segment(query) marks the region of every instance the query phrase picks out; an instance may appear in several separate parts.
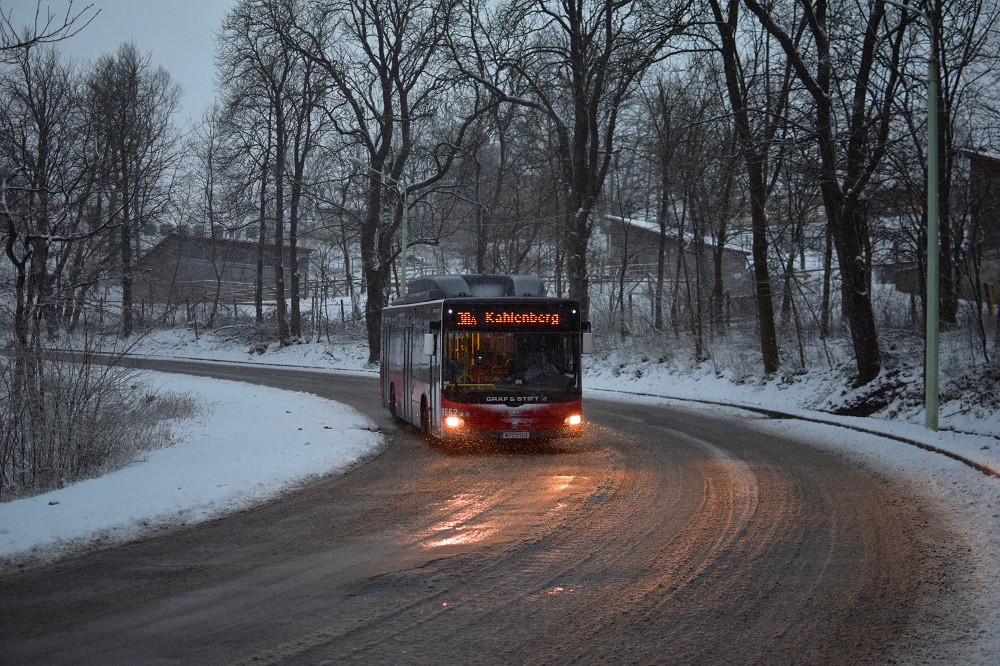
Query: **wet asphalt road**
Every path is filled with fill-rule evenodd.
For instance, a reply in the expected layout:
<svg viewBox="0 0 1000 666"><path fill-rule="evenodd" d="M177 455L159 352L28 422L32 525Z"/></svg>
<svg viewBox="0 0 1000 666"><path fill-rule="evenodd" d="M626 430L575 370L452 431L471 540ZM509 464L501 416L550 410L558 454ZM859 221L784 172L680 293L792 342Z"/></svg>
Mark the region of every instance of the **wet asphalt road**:
<svg viewBox="0 0 1000 666"><path fill-rule="evenodd" d="M753 422L670 408L585 400L588 428L582 439L523 448L431 446L377 408L377 380L296 370L144 360L145 367L256 382L340 400L369 415L388 437L384 449L346 474L313 482L262 506L200 525L172 529L148 538L0 578L0 663L365 664L885 663L919 661L933 651L933 636L952 630L943 625L941 608L950 601L942 579L957 562L947 534L907 492L859 465L799 442L761 434Z"/></svg>

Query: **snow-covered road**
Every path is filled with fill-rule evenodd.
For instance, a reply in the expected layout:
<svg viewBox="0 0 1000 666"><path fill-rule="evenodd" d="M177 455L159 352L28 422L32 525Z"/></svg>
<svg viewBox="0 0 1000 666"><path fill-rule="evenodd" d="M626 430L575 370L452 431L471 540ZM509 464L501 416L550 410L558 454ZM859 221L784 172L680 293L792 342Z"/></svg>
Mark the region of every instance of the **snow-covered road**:
<svg viewBox="0 0 1000 666"><path fill-rule="evenodd" d="M351 409L311 395L218 380L152 373L149 381L160 390L194 394L209 407L202 414L180 427L178 445L152 453L125 469L46 494L0 505L0 555L10 566L135 537L162 526L199 521L264 500L314 476L341 470L378 448L382 439L367 419ZM1000 595L1000 480L931 450L840 427L800 421L760 419L760 428L805 439L841 452L887 476L905 482L946 518L960 537L966 540L977 569L973 576L980 588L969 600L969 610L979 616L981 629L971 639L977 660L986 663L1000 659L1000 610L994 602ZM586 385L595 397L608 398L610 391L631 402L677 403L689 407L691 398L810 414L800 408L795 395L702 378L678 380L675 376L624 377L608 367L592 367L588 373ZM947 424L952 430L935 433L912 423L838 417L812 412L823 419L882 432L956 454L1000 472L1000 439L990 435L997 415L982 415L966 425L953 416ZM318 345L301 345L267 357L268 363L371 374L358 351L318 351ZM191 344L160 345L145 351L161 356L247 363L260 359L237 350L203 349ZM728 411L732 408L702 407Z"/></svg>

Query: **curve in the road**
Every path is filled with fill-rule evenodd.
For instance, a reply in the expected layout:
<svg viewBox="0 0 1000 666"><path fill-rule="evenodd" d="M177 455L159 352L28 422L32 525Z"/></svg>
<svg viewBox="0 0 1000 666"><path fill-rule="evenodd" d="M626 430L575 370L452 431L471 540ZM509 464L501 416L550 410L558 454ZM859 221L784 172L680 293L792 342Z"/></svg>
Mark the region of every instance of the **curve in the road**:
<svg viewBox="0 0 1000 666"><path fill-rule="evenodd" d="M907 492L856 464L796 441L762 434L747 422L684 411L590 400L587 409L592 425L581 440L536 448L459 450L431 446L375 408L375 380L277 369L146 362L147 367L256 382L337 399L368 413L393 440L376 458L342 476L322 480L255 509L39 569L0 578L0 661L7 663L116 663L172 660L187 663L810 663L876 663L923 658L950 631L934 612L944 595L932 557L960 566L959 546L941 551L942 530Z"/></svg>

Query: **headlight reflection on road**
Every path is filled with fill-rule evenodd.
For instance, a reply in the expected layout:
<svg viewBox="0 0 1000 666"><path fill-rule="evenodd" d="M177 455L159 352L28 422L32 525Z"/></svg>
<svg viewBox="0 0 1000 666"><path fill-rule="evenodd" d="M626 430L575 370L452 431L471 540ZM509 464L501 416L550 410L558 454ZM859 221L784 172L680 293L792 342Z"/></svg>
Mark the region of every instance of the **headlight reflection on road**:
<svg viewBox="0 0 1000 666"><path fill-rule="evenodd" d="M442 515L442 519L431 527L428 532L420 537L421 546L426 549L477 543L494 535L502 529L502 525L495 518L498 498L493 494L461 493L453 496L438 506L438 513ZM578 478L574 475L554 475L540 478L543 484L544 493L556 494L565 492ZM567 504L564 497L549 495L548 499L553 502L546 513L565 510Z"/></svg>
<svg viewBox="0 0 1000 666"><path fill-rule="evenodd" d="M469 494L459 494L446 501L443 511L447 513L448 518L432 526L428 538L447 533L443 538L427 540L423 542L424 548L433 548L474 543L486 539L500 528L492 521L476 521L477 517L481 518L490 505L484 498Z"/></svg>
<svg viewBox="0 0 1000 666"><path fill-rule="evenodd" d="M552 476L553 484L551 487L552 491L557 492L564 490L569 487L573 480L576 478L574 474L569 476Z"/></svg>

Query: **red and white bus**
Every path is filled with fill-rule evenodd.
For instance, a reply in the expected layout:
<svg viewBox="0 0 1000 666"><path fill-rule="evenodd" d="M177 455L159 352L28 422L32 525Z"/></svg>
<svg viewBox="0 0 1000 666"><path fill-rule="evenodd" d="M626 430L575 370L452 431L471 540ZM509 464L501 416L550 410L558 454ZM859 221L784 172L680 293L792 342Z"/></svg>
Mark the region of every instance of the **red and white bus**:
<svg viewBox="0 0 1000 666"><path fill-rule="evenodd" d="M528 440L580 436L583 424L581 354L591 351L592 341L588 323L582 322L579 304L576 300L545 297L544 285L537 277L502 275L444 275L417 278L410 283L410 293L383 309L381 345L381 390L383 405L398 418L420 427L427 436L444 439L475 439Z"/></svg>

